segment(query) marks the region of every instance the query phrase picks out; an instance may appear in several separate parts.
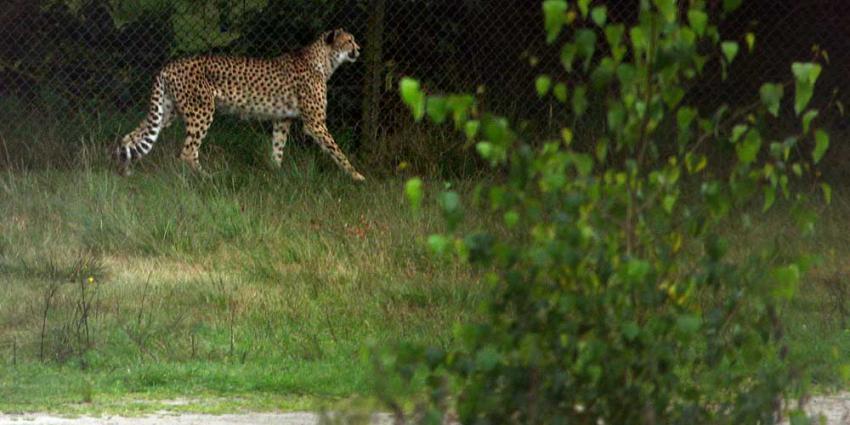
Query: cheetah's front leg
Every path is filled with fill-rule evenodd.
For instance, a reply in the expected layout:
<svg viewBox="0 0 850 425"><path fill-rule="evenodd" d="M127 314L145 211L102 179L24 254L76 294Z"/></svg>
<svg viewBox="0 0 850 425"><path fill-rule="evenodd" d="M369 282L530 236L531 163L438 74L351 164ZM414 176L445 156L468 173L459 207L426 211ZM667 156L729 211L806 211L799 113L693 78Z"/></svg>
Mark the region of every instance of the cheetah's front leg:
<svg viewBox="0 0 850 425"><path fill-rule="evenodd" d="M329 154L337 165L349 174L354 181L364 181L365 177L354 168L333 139L324 122L305 119L304 124L305 133L312 137L323 151Z"/></svg>

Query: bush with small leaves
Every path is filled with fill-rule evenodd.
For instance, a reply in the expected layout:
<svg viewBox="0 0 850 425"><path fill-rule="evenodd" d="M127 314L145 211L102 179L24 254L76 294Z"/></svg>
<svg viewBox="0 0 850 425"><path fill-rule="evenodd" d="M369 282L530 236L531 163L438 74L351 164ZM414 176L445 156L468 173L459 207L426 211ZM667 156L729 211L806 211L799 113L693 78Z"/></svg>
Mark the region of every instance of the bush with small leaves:
<svg viewBox="0 0 850 425"><path fill-rule="evenodd" d="M459 327L457 347L405 347L377 359L378 368L397 371L402 381L425 382L429 390L418 400L418 421L438 424L452 413L464 424L771 424L790 409L793 423L806 423L805 415L780 403L800 382L801 371L787 363L780 318L812 259L802 255L777 255L769 249L737 249L726 236L728 225L748 225L750 212L771 209L778 200L794 209L803 235L812 232L815 216L806 211L806 195L793 190L793 179L809 179L830 143L827 133L812 126L818 111L807 109L821 68L817 63L793 63L788 71L795 84L793 104L802 131L776 142L767 135L788 91L783 83L766 83L754 97L754 105L736 113L725 107L708 114L697 108L687 89L702 77L706 63L718 60L725 76L735 58L754 49L755 37L746 33L740 41L722 38L703 1L641 0L635 23L611 22L603 4L589 0L544 0L542 4L547 42L560 44L561 74L539 76L534 85L541 98L550 96L579 122L596 101L605 105L605 130L578 145L579 134L565 125L553 139L528 144L505 118L481 113L472 95L427 96L412 78L400 82L401 95L417 120L450 121L474 143L477 151L504 177L481 186L466 204L501 215L505 227L465 235L456 231L464 212L461 196L449 190L435 196L445 215L448 232L428 238L428 245L444 259L451 255L480 266L492 290L479 322ZM406 194L417 209L426 197L427 183L417 179L406 185ZM728 147L720 165L712 164L718 156L705 154L708 146ZM724 2L724 16L740 5L741 0Z"/></svg>

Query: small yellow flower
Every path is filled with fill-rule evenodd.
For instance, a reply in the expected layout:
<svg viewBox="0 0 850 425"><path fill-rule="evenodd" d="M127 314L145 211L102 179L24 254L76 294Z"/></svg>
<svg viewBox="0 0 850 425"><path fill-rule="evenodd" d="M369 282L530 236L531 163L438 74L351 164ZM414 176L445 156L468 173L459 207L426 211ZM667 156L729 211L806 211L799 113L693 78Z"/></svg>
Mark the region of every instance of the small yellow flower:
<svg viewBox="0 0 850 425"><path fill-rule="evenodd" d="M89 284L93 284L94 282L95 281L93 276L89 276L87 280Z"/></svg>

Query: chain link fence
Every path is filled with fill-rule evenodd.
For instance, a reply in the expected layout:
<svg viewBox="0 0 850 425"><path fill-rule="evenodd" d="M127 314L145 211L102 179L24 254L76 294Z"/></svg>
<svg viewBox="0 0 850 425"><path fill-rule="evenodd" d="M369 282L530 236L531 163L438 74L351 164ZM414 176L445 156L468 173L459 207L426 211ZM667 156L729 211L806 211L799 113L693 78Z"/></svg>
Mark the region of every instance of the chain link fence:
<svg viewBox="0 0 850 425"><path fill-rule="evenodd" d="M537 99L532 84L537 73L557 71L558 52L545 45L540 0L5 0L0 9L0 136L8 145L44 131L66 138L80 137L96 127L105 144L114 141L141 119L146 110L150 87L157 70L174 58L206 53L271 57L304 45L324 30L342 27L355 34L366 51L365 61L342 67L330 82L329 126L345 149L356 150L364 143L391 136L412 122L394 92L402 75L417 76L429 92L478 90L485 109L538 122L552 120L556 106ZM821 87L846 88L850 65L850 7L845 0L750 0L726 20L720 31L724 38L742 40L746 31L756 34L756 51L739 56L727 81L720 78L720 70L711 70L696 92L699 102L711 107L724 102L733 105L757 98L758 84L765 81L784 81L790 77L790 62L811 59L811 45L818 44L829 53L830 63L823 72ZM607 4L610 20L628 23L637 18L634 0L595 1ZM722 0L708 0L709 9L717 16L722 9ZM245 131L269 130L262 124L254 124ZM15 160L0 153L0 166Z"/></svg>

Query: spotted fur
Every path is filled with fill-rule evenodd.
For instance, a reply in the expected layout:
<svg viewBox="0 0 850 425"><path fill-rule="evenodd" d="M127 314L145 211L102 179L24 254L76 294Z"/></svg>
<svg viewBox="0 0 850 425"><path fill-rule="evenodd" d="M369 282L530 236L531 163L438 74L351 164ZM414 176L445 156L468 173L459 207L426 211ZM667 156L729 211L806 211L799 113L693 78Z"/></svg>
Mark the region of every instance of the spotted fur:
<svg viewBox="0 0 850 425"><path fill-rule="evenodd" d="M180 157L195 169L200 169L198 152L216 111L250 117L273 120L272 157L274 163L280 166L291 123L295 119L302 119L304 130L334 162L355 180L361 181L365 178L354 168L335 142L326 125L327 83L334 71L343 63L355 61L359 54L359 47L352 35L340 29L324 33L314 42L300 50L271 59L218 56L201 56L174 61L165 66L157 76L153 87L148 115L136 129L124 137L115 152L121 172L127 175L131 163L149 153L162 131L170 125L177 114L181 115L186 124L186 137Z"/></svg>

